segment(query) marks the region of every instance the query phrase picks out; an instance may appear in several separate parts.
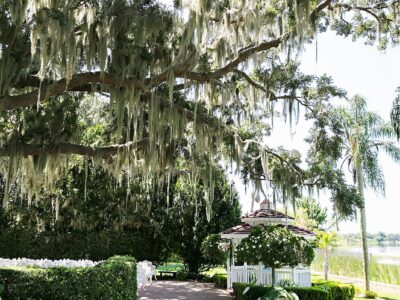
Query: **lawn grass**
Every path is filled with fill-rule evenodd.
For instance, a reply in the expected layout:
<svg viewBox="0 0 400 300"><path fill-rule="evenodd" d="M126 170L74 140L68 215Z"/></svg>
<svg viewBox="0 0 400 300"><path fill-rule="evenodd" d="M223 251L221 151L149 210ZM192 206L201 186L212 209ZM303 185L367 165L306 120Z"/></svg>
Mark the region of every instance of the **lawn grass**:
<svg viewBox="0 0 400 300"><path fill-rule="evenodd" d="M206 275L210 277L211 277L216 274L227 274L227 272L225 268L223 267L214 267L216 268L212 268L204 272L201 273L205 275Z"/></svg>
<svg viewBox="0 0 400 300"><path fill-rule="evenodd" d="M392 300L400 300L400 296L394 295L395 294L378 293L379 297L379 299ZM367 298L359 297L356 296L354 299L355 300L364 300Z"/></svg>

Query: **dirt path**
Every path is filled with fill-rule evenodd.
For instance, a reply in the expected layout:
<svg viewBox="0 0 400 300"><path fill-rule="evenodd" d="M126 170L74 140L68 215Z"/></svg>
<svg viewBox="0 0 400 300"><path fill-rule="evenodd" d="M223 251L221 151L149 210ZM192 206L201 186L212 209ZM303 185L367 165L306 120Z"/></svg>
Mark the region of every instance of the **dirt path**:
<svg viewBox="0 0 400 300"><path fill-rule="evenodd" d="M226 290L214 288L213 284L207 283L192 282L172 281L153 281L152 283L148 283L143 286L139 291L139 300L184 300L188 299L195 300L229 300L233 299Z"/></svg>

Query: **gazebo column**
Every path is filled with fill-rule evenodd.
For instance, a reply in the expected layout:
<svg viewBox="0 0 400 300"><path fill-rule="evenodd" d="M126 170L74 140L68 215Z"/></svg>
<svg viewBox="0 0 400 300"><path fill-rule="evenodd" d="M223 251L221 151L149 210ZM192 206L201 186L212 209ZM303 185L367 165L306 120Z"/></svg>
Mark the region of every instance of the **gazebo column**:
<svg viewBox="0 0 400 300"><path fill-rule="evenodd" d="M235 265L235 252L236 246L240 242L234 239L231 239L230 241L230 245L229 252L227 260L227 288L230 289L232 288L232 267L236 266Z"/></svg>
<svg viewBox="0 0 400 300"><path fill-rule="evenodd" d="M230 259L231 255L231 251L230 249L229 254L227 260L227 288L230 289L231 287L231 257Z"/></svg>

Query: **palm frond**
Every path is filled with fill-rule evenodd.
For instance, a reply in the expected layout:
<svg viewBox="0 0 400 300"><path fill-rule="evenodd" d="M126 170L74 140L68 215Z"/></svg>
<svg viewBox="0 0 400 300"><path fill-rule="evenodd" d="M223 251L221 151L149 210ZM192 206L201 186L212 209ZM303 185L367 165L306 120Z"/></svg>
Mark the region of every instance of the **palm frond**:
<svg viewBox="0 0 400 300"><path fill-rule="evenodd" d="M381 147L385 152L385 153L389 155L389 156L394 162L399 163L400 163L400 148L397 146L392 142L388 143L386 143L381 146Z"/></svg>
<svg viewBox="0 0 400 300"><path fill-rule="evenodd" d="M368 186L370 186L375 192L381 192L384 196L385 192L385 184L384 175L381 166L379 165L377 152L372 150L373 149L368 149L364 154L363 164L364 178Z"/></svg>
<svg viewBox="0 0 400 300"><path fill-rule="evenodd" d="M396 138L396 134L391 124L387 122L383 122L379 124L375 124L378 126L375 126L371 127L369 131L369 135L374 139L394 139Z"/></svg>
<svg viewBox="0 0 400 300"><path fill-rule="evenodd" d="M393 103L393 105L391 113L391 123L397 136L398 140L400 139L400 87L398 87L396 91L398 93L397 94Z"/></svg>

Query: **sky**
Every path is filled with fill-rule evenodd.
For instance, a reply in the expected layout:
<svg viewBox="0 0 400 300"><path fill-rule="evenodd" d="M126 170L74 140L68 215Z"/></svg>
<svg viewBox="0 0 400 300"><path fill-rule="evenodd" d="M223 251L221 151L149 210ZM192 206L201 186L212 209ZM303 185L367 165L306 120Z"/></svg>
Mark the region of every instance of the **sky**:
<svg viewBox="0 0 400 300"><path fill-rule="evenodd" d="M372 46L367 46L361 41L354 42L349 38L340 37L329 31L317 36L318 48L317 53L315 43L305 46L304 52L300 55L301 69L304 73L320 75L326 74L332 77L336 85L347 90L349 96L358 94L367 98L368 109L375 112L388 121L390 117L390 112L396 89L400 84L400 47L390 48L383 52ZM381 231L389 233L400 233L400 166L392 162L383 152L379 157L386 181L386 192L384 196L375 193L367 188L365 196L367 218L368 222L367 227L368 232L373 233ZM304 140L308 130L307 124L302 122L291 128L282 121L275 120L273 134L265 141L272 147L281 145L288 149L292 148L300 150L304 155L307 149ZM239 178L232 177L239 194L243 214L251 209L252 189L245 189ZM341 233L355 233L360 231L358 221L342 222L339 227ZM328 195L323 192L317 197L323 207L331 208L331 204L328 199ZM173 0L158 0L161 2L170 5ZM259 208L256 203L255 209Z"/></svg>
<svg viewBox="0 0 400 300"><path fill-rule="evenodd" d="M348 97L358 94L367 98L368 109L379 113L384 119L389 120L390 112L394 98L396 87L400 85L400 47L388 49L384 52L380 51L375 47L364 45L362 41L353 42L352 40L337 36L331 31L318 36L318 56L316 60L316 48L315 43L306 46L300 57L301 63L301 70L306 74L314 74L318 75L327 74L333 78L334 84L348 91ZM400 232L400 185L400 165L396 165L382 152L379 157L386 181L386 192L384 196L367 189L366 193L367 231L373 233L381 231L388 232ZM308 126L303 121L291 128L282 121L275 122L272 136L265 141L271 146L282 145L286 148L299 150L305 155L307 146L303 139L307 136ZM251 201L251 189L246 191L238 179L234 179L239 194L243 212L250 211ZM340 223L339 228L341 233L359 232L359 225L357 221ZM331 208L331 204L328 199L329 195L322 192L317 198L323 206Z"/></svg>

